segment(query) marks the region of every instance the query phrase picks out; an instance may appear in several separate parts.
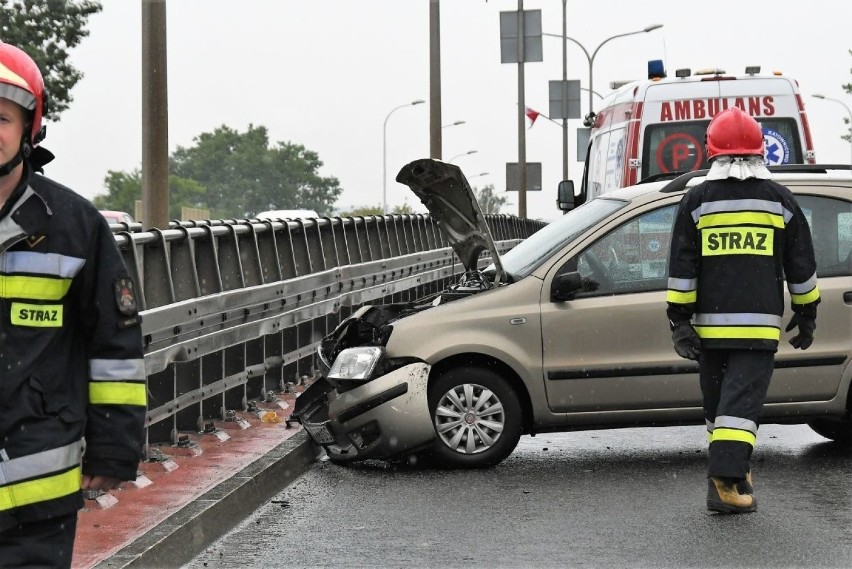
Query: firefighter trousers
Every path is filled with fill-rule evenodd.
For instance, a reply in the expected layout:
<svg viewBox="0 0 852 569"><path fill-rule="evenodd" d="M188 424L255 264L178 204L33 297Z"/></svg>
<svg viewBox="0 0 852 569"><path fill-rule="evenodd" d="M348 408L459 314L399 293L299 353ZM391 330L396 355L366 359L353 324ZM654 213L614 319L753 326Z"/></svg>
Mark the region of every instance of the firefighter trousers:
<svg viewBox="0 0 852 569"><path fill-rule="evenodd" d="M66 569L71 567L77 522L77 511L71 514L49 519L25 523L5 530L0 531L0 565L3 569L12 568Z"/></svg>
<svg viewBox="0 0 852 569"><path fill-rule="evenodd" d="M749 461L756 442L756 437L763 406L774 367L774 351L764 350L703 349L700 358L700 382L709 441L708 466L708 476L743 479L749 470Z"/></svg>

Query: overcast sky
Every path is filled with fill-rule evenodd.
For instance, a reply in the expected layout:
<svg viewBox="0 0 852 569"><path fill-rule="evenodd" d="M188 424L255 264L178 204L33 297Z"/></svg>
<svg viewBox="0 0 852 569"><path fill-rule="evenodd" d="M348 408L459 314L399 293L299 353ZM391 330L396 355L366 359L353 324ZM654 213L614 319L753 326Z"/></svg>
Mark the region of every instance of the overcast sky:
<svg viewBox="0 0 852 569"><path fill-rule="evenodd" d="M383 124L391 109L420 98L428 103L396 110L387 123L387 195L389 206L406 203L424 212L414 194L394 181L398 169L410 160L429 156L429 0L167 0L170 153L178 146L192 146L194 137L224 124L243 132L249 124L267 126L272 141L290 141L317 152L324 164L320 174L337 177L344 191L337 203L339 209L382 203ZM818 162L850 163L850 144L842 140L846 110L838 103L811 98L816 92L852 103L840 86L851 81L852 3L847 0L750 2L739 0L692 2L669 0L576 2L568 1L568 33L591 52L607 37L659 23L662 29L607 42L594 59L594 89L606 95L610 81L644 78L649 59L664 59L670 75L678 68L720 68L739 73L748 65L761 65L764 71L779 70L799 81L810 120ZM74 101L59 123L50 125L44 146L57 154L45 173L88 197L105 192L103 181L108 170L131 170L141 166L141 0L102 0L104 10L89 20L90 35L72 53L72 62L85 76L72 91ZM466 124L443 129L443 159L475 150L454 160L477 187L492 183L499 192L505 191L505 163L518 161L517 64L500 64L499 13L518 8L518 0L442 0L441 4L442 124L464 120ZM543 191L528 193L528 217L556 218L555 188L562 175L562 127L540 118L527 133L527 161L543 163ZM548 81L562 78L562 51L560 39L544 37L544 62L526 64L526 105L548 113ZM541 10L543 32L562 34L562 0L524 0L525 10ZM588 86L588 60L579 47L568 43L568 77ZM583 165L571 162L569 176L578 180ZM574 155L574 130L582 121L571 120L569 140ZM512 206L506 213L517 213L517 193L508 193Z"/></svg>

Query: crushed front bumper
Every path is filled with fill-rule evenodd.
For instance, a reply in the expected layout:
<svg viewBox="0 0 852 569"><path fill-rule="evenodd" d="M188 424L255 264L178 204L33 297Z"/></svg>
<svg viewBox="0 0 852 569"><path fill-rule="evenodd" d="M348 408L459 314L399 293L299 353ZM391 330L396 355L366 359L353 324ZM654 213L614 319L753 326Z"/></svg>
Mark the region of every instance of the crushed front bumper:
<svg viewBox="0 0 852 569"><path fill-rule="evenodd" d="M404 366L353 389L340 393L324 379L318 380L297 398L293 415L304 427L314 442L324 447L330 458L339 462L345 462L370 458L392 458L422 448L434 439L435 431L429 414L427 396L427 384L430 366L421 362Z"/></svg>

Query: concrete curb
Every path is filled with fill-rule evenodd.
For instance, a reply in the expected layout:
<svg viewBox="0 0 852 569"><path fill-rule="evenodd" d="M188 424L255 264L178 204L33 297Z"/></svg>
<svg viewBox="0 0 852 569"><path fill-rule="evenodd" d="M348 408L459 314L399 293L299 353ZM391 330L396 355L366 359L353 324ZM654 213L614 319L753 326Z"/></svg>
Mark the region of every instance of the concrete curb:
<svg viewBox="0 0 852 569"><path fill-rule="evenodd" d="M144 535L95 566L95 569L114 568L157 568L182 566L252 513L266 501L291 483L308 470L322 453L303 431L292 436L233 476L214 487L173 514Z"/></svg>

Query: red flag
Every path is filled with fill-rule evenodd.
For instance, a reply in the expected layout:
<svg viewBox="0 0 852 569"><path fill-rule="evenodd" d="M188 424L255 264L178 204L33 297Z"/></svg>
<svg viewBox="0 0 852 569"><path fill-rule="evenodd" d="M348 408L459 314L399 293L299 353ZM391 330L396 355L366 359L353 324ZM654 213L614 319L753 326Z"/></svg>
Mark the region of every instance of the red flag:
<svg viewBox="0 0 852 569"><path fill-rule="evenodd" d="M526 107L525 114L530 120L529 128L531 128L540 114L538 111L536 111L529 107Z"/></svg>

